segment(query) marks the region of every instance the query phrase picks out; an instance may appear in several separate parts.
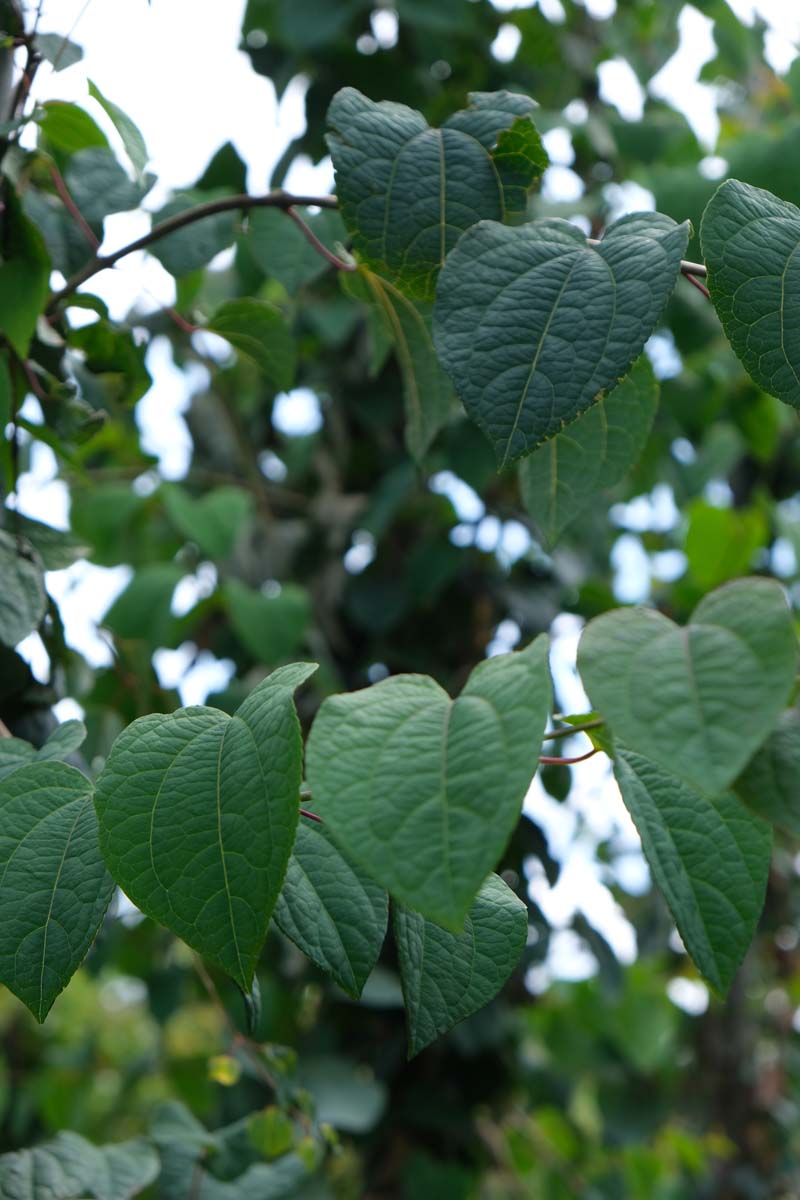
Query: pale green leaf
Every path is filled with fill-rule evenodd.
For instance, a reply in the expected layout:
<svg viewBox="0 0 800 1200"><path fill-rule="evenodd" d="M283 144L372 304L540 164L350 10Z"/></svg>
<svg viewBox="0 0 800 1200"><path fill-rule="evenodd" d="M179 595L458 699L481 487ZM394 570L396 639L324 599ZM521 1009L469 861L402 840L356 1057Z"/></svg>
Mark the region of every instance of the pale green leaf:
<svg viewBox="0 0 800 1200"><path fill-rule="evenodd" d="M379 955L386 931L388 908L387 894L365 873L352 865L334 843L324 827L317 824L300 822L283 889L275 909L275 920L279 928L321 969L329 973L344 991L357 999Z"/></svg>
<svg viewBox="0 0 800 1200"><path fill-rule="evenodd" d="M155 241L149 249L171 275L181 277L207 265L216 254L233 244L235 233L235 215L230 211L210 215ZM196 189L178 193L155 215L154 223L160 223L196 207L227 195L227 191L222 190L214 192Z"/></svg>
<svg viewBox="0 0 800 1200"><path fill-rule="evenodd" d="M143 1138L105 1146L96 1146L74 1132L62 1131L50 1142L38 1147L4 1155L0 1159L0 1197L4 1200L86 1200L89 1196L95 1200L129 1200L139 1194L157 1178L160 1167L158 1156L153 1146Z"/></svg>
<svg viewBox="0 0 800 1200"><path fill-rule="evenodd" d="M471 95L472 108L451 118L441 129L431 129L421 113L394 102L373 102L353 88L344 88L333 97L327 116L333 132L328 135L342 217L353 238L354 249L366 264L395 281L403 290L421 299L432 299L437 272L462 232L483 218L502 220L507 213L503 182L492 154L498 135L535 106L529 99L507 93ZM518 209L520 196L540 175L547 158L536 156L528 145L528 179L519 172L523 159L519 139L503 151L503 170L507 170L513 208ZM539 139L528 116L524 117L535 139Z"/></svg>
<svg viewBox="0 0 800 1200"><path fill-rule="evenodd" d="M772 834L769 825L754 815L731 793L709 796L696 791L640 755L618 746L615 758L615 773L625 802L641 836L644 852L692 959L717 992L725 993L753 938L763 906L770 863Z"/></svg>
<svg viewBox="0 0 800 1200"><path fill-rule="evenodd" d="M118 883L143 912L164 924L248 991L275 902L282 886L298 821L301 774L301 736L292 694L316 668L311 664L294 664L275 671L252 692L232 717L211 707L195 706L167 715L154 714L134 721L117 739L97 783L96 801L103 854Z"/></svg>
<svg viewBox="0 0 800 1200"><path fill-rule="evenodd" d="M577 665L593 705L606 718L614 737L699 790L713 795L730 786L767 736L788 700L795 680L797 648L792 619L781 587L774 581L753 578L728 583L703 599L684 629L654 610L639 608L617 609L591 621L581 637Z"/></svg>
<svg viewBox="0 0 800 1200"><path fill-rule="evenodd" d="M174 524L183 535L196 543L202 552L213 559L223 559L229 556L245 523L253 512L254 499L251 493L241 487L229 486L217 487L196 498L178 485L173 484L163 487L161 493L167 513Z"/></svg>
<svg viewBox="0 0 800 1200"><path fill-rule="evenodd" d="M406 1011L409 1057L413 1057L437 1037L493 999L517 963L526 943L528 923L526 906L497 875L489 875L470 908L462 933L451 933L399 904L393 906L393 926L397 945Z"/></svg>
<svg viewBox="0 0 800 1200"><path fill-rule="evenodd" d="M522 803L535 770L551 696L546 637L539 637L522 652L494 657L478 664L456 702L428 676L398 675L361 691L326 698L316 716L307 745L307 773L316 808L342 849L397 899L450 929L460 930L479 887L500 856L519 817Z"/></svg>
<svg viewBox="0 0 800 1200"><path fill-rule="evenodd" d="M38 555L27 542L0 530L0 611L0 643L9 646L14 646L40 625L46 610L46 598L43 579L43 565Z"/></svg>
<svg viewBox="0 0 800 1200"><path fill-rule="evenodd" d="M484 220L462 236L440 273L434 317L434 343L467 411L492 443L500 468L537 448L582 414L625 376L656 326L676 280L689 235L688 222L680 226L659 213L627 215L612 225L597 246L589 246L580 230L566 221L549 219L512 227Z"/></svg>
<svg viewBox="0 0 800 1200"><path fill-rule="evenodd" d="M142 134L131 118L120 108L114 103L106 98L95 84L89 79L89 93L102 107L112 122L122 141L125 150L138 176L141 177L149 159L149 154Z"/></svg>
<svg viewBox="0 0 800 1200"><path fill-rule="evenodd" d="M278 390L287 390L293 385L296 355L294 342L284 316L278 308L267 302L248 298L227 301L219 307L208 323L207 328L223 337L241 353L245 355L261 369L269 381Z"/></svg>
<svg viewBox="0 0 800 1200"><path fill-rule="evenodd" d="M519 470L520 485L523 502L547 545L552 546L566 527L601 493L617 484L639 457L649 434L657 407L659 388L648 360L642 356L624 380L566 428L522 461Z"/></svg>
<svg viewBox="0 0 800 1200"><path fill-rule="evenodd" d="M223 587L223 597L227 607L232 629L257 661L267 664L272 664L292 656L303 644L311 615L311 604L308 592L298 584L285 584L271 595L253 589L236 579L229 579Z"/></svg>
<svg viewBox="0 0 800 1200"><path fill-rule="evenodd" d="M82 47L61 34L53 33L36 33L34 40L35 49L52 65L54 71L64 70L80 61L83 57L83 51Z"/></svg>
<svg viewBox="0 0 800 1200"><path fill-rule="evenodd" d="M41 1022L86 955L111 898L114 886L100 855L96 817L92 804L92 784L79 771L60 762L29 761L0 781L0 911L4 912L0 935L0 979Z"/></svg>
<svg viewBox="0 0 800 1200"><path fill-rule="evenodd" d="M800 343L797 314L800 303L800 211L795 205L781 200L769 192L729 178L719 188L705 209L700 234L703 253L708 269L708 286L713 302L732 347L753 379L768 392L795 407L800 407Z"/></svg>
<svg viewBox="0 0 800 1200"><path fill-rule="evenodd" d="M800 831L800 710L791 707L781 714L774 729L755 754L735 783L735 791L751 810L780 828L796 834Z"/></svg>

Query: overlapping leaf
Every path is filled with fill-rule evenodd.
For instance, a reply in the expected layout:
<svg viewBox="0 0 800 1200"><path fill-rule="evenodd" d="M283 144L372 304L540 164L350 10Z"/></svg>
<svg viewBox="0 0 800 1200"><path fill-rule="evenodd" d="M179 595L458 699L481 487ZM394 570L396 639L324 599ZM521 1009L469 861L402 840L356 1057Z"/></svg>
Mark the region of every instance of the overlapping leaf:
<svg viewBox="0 0 800 1200"><path fill-rule="evenodd" d="M0 642L8 646L14 646L40 625L46 609L46 598L43 579L43 565L39 556L28 543L4 531L0 530L0 611Z"/></svg>
<svg viewBox="0 0 800 1200"><path fill-rule="evenodd" d="M158 1156L153 1146L142 1138L99 1148L74 1132L60 1132L53 1140L38 1147L4 1155L0 1159L0 1197L4 1200L73 1200L91 1197L95 1200L131 1200L156 1179L160 1166Z"/></svg>
<svg viewBox="0 0 800 1200"><path fill-rule="evenodd" d="M398 900L449 929L459 931L479 887L500 856L518 818L524 797L534 772L551 699L546 638L540 637L522 652L490 658L477 666L456 702L428 676L399 675L361 691L326 698L314 722L307 746L307 775L318 811L345 852Z"/></svg>
<svg viewBox="0 0 800 1200"><path fill-rule="evenodd" d="M38 1020L43 1022L53 1003L84 958L102 920L113 891L113 882L100 855L96 817L92 804L92 784L79 771L60 762L30 761L5 775L0 784L0 910L4 915L0 931L0 980L24 1002Z"/></svg>
<svg viewBox="0 0 800 1200"><path fill-rule="evenodd" d="M365 873L350 864L321 825L300 822L283 889L275 909L275 920L281 930L319 967L330 974L343 990L355 998L359 997L367 978L376 962L385 936L388 912L388 899L385 892Z"/></svg>
<svg viewBox="0 0 800 1200"><path fill-rule="evenodd" d="M173 484L162 489L165 507L170 518L183 535L195 542L204 553L217 560L226 558L232 551L241 529L253 511L254 501L252 494L240 487L232 486L218 487L199 497L192 496L184 488Z"/></svg>
<svg viewBox="0 0 800 1200"><path fill-rule="evenodd" d="M257 661L270 664L283 660L300 650L311 618L311 604L308 592L299 584L285 584L274 594L268 595L247 586L239 580L231 578L224 585L223 596L233 630Z"/></svg>
<svg viewBox="0 0 800 1200"><path fill-rule="evenodd" d="M647 439L657 407L659 389L648 360L642 356L624 380L565 429L522 461L519 469L520 487L524 504L547 544L553 545L563 531L591 502L598 494L615 485L637 460Z"/></svg>
<svg viewBox="0 0 800 1200"><path fill-rule="evenodd" d="M278 390L286 390L291 387L294 379L296 356L295 345L284 316L276 306L256 299L245 298L227 301L219 307L208 323L208 329L223 337L261 369L270 383Z"/></svg>
<svg viewBox="0 0 800 1200"><path fill-rule="evenodd" d="M405 1005L410 1058L414 1056L438 1036L486 1004L497 994L516 964L525 946L528 926L526 906L497 875L489 875L470 908L462 933L450 932L399 904L393 907L393 923L398 952Z"/></svg>
<svg viewBox="0 0 800 1200"><path fill-rule="evenodd" d="M793 706L781 714L775 727L736 781L735 791L751 810L775 825L792 833L800 833L800 710Z"/></svg>
<svg viewBox="0 0 800 1200"><path fill-rule="evenodd" d="M275 671L249 695L233 717L210 707L195 706L164 716L154 714L135 721L117 739L98 782L96 800L103 854L119 884L141 910L166 925L248 991L273 908L282 886L296 830L301 769L301 737L292 694L316 668L311 664L294 664Z"/></svg>
<svg viewBox="0 0 800 1200"><path fill-rule="evenodd" d="M615 773L625 802L641 836L644 851L659 886L665 896L681 936L697 967L718 992L725 993L754 935L763 906L770 861L772 836L770 826L752 813L730 791L711 797L695 790L641 756L618 745L615 756Z"/></svg>
<svg viewBox="0 0 800 1200"><path fill-rule="evenodd" d="M535 104L525 96L505 92L471 94L470 108L453 116L439 129L430 128L422 114L399 103L373 102L351 87L338 91L329 108L328 119L333 132L328 135L342 215L353 238L354 248L365 263L419 299L432 299L436 274L461 233L484 218L501 220L523 208L525 195L548 161L530 116ZM514 135L502 143L498 138L506 129Z"/></svg>
<svg viewBox="0 0 800 1200"><path fill-rule="evenodd" d="M607 720L615 737L698 790L713 795L730 786L769 733L788 700L796 678L797 646L792 619L781 587L767 579L744 579L727 584L705 597L697 607L688 626L683 629L655 610L639 608L617 609L591 621L581 637L577 664L593 704Z"/></svg>
<svg viewBox="0 0 800 1200"><path fill-rule="evenodd" d="M705 209L700 234L703 253L708 269L708 288L730 344L753 379L769 393L796 407L800 407L800 256L800 209L762 189L731 179L721 185Z"/></svg>
<svg viewBox="0 0 800 1200"><path fill-rule="evenodd" d="M549 219L511 228L492 221L482 221L462 236L440 273L434 317L434 343L467 411L492 443L501 468L555 436L624 377L655 327L676 280L689 235L689 224L678 225L661 213L631 214L614 223L597 246L589 246L579 229L565 221Z"/></svg>

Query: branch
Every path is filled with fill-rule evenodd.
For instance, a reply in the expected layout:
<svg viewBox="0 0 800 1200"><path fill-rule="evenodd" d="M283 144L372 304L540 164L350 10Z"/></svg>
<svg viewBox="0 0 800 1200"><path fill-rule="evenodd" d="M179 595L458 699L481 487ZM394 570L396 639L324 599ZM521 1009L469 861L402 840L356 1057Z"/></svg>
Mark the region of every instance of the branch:
<svg viewBox="0 0 800 1200"><path fill-rule="evenodd" d="M592 757L599 752L597 747L579 756L574 757L544 756L539 756L539 763L545 765L570 765L582 762Z"/></svg>
<svg viewBox="0 0 800 1200"><path fill-rule="evenodd" d="M356 262L346 262L328 249L320 240L309 226L291 206L285 209L287 215L297 226L315 250L332 265L339 270L352 273L358 269Z"/></svg>
<svg viewBox="0 0 800 1200"><path fill-rule="evenodd" d="M71 195L64 179L55 163L51 162L49 166L50 174L57 192L64 206L78 226L92 249L96 253L100 244L92 229L75 203Z"/></svg>
<svg viewBox="0 0 800 1200"><path fill-rule="evenodd" d="M562 729L547 731L543 736L543 741L559 739L590 730L602 727L605 723L602 718L597 718L583 724L571 726Z"/></svg>
<svg viewBox="0 0 800 1200"><path fill-rule="evenodd" d="M44 311L50 312L60 303L75 292L83 283L98 273L115 265L119 260L136 251L147 248L164 237L207 217L230 211L244 211L260 207L276 207L285 211L295 206L314 206L334 209L337 205L336 197L328 195L318 197L298 196L279 190L262 196L234 195L205 203L160 222L136 240L107 255L96 255L69 279L63 288L50 296Z"/></svg>

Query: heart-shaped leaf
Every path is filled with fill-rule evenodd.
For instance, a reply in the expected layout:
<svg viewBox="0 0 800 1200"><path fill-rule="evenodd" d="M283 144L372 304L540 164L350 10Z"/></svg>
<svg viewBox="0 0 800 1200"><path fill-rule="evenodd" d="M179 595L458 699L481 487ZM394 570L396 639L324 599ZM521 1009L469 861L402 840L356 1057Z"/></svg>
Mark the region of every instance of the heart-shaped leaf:
<svg viewBox="0 0 800 1200"><path fill-rule="evenodd" d="M467 231L450 254L440 274L434 316L434 343L467 411L493 444L500 468L535 449L583 413L625 376L655 327L676 280L689 235L689 223L678 225L661 213L631 214L611 225L599 245L590 246L579 229L563 220L551 219L510 227L484 220Z"/></svg>
<svg viewBox="0 0 800 1200"><path fill-rule="evenodd" d="M232 628L242 643L259 662L273 664L289 657L299 650L304 640L311 616L311 602L308 592L298 584L285 584L274 594L268 595L250 588L239 580L232 578L225 583L222 593Z"/></svg>
<svg viewBox="0 0 800 1200"><path fill-rule="evenodd" d="M97 783L96 801L103 854L119 885L143 912L164 924L248 991L275 902L283 883L298 820L301 776L301 736L292 694L316 669L313 664L293 664L273 672L245 700L233 717L211 707L195 706L167 715L154 714L134 721L117 739Z"/></svg>
<svg viewBox="0 0 800 1200"><path fill-rule="evenodd" d="M385 936L388 914L388 899L385 892L367 875L349 862L320 825L300 822L283 889L275 907L275 921L283 933L321 969L329 973L345 992L357 999L378 958Z"/></svg>
<svg viewBox="0 0 800 1200"><path fill-rule="evenodd" d="M750 812L731 792L711 797L694 790L641 756L618 746L615 757L615 773L624 799L642 839L643 848L657 882L668 903L686 948L700 971L718 992L725 993L753 938L763 906L771 855L772 833L769 825Z"/></svg>
<svg viewBox="0 0 800 1200"><path fill-rule="evenodd" d="M718 189L704 211L700 234L703 254L708 268L708 290L732 347L753 379L769 393L796 407L800 407L800 343L795 335L797 307L800 302L800 264L797 253L800 242L800 211L795 205L781 200L765 190L729 178Z"/></svg>
<svg viewBox="0 0 800 1200"><path fill-rule="evenodd" d="M0 930L0 979L41 1022L86 955L110 901L114 885L99 852L97 821L92 804L92 784L78 771L64 763L32 761L7 774L0 783L0 906L4 918Z"/></svg>
<svg viewBox="0 0 800 1200"><path fill-rule="evenodd" d="M74 1132L62 1131L51 1141L35 1148L7 1154L0 1157L0 1177L3 1200L73 1200L77 1197L91 1197L95 1200L129 1200L144 1190L159 1174L160 1163L155 1148L143 1138L105 1146L96 1146Z"/></svg>
<svg viewBox="0 0 800 1200"><path fill-rule="evenodd" d="M546 638L541 636L522 652L494 657L478 664L456 702L428 676L398 675L361 691L326 698L317 714L307 744L307 775L318 812L344 851L397 899L448 928L459 931L481 883L500 856L520 814L522 802L536 768L551 697Z"/></svg>
<svg viewBox="0 0 800 1200"><path fill-rule="evenodd" d="M755 754L735 783L735 791L751 810L780 828L796 834L800 832L800 710L794 707L784 711L767 739Z"/></svg>
<svg viewBox="0 0 800 1200"><path fill-rule="evenodd" d="M489 875L470 908L462 933L451 933L399 904L393 906L393 922L406 1010L409 1057L413 1057L438 1036L485 1005L498 993L518 961L526 943L528 923L526 906L497 875Z"/></svg>
<svg viewBox="0 0 800 1200"><path fill-rule="evenodd" d="M723 586L703 599L687 627L681 628L657 611L640 608L617 609L591 621L582 635L578 653L579 670L593 704L606 719L617 739L699 790L714 795L730 785L771 730L793 689L798 649L791 617L781 586L767 579L744 579Z"/></svg>
<svg viewBox="0 0 800 1200"><path fill-rule="evenodd" d="M547 157L529 116L536 104L525 96L508 92L471 94L471 108L455 115L440 129L431 129L422 114L398 103L373 102L353 88L344 88L335 95L327 113L332 132L327 138L336 173L336 183L342 216L353 238L354 248L363 261L419 299L432 299L437 272L462 231L484 218L503 219L507 213L518 212L527 190L547 164ZM501 145L497 136L513 127L516 136Z"/></svg>
<svg viewBox="0 0 800 1200"><path fill-rule="evenodd" d="M191 496L184 488L173 484L162 489L165 507L171 520L184 536L194 541L203 553L214 559L225 559L232 551L240 530L253 511L254 501L253 495L242 488L234 486L218 487L197 498Z"/></svg>
<svg viewBox="0 0 800 1200"><path fill-rule="evenodd" d="M622 382L565 429L522 461L519 468L520 487L524 504L548 545L553 545L563 530L591 503L592 499L621 480L630 466L638 460L650 431L658 402L659 388L648 359L641 357Z"/></svg>

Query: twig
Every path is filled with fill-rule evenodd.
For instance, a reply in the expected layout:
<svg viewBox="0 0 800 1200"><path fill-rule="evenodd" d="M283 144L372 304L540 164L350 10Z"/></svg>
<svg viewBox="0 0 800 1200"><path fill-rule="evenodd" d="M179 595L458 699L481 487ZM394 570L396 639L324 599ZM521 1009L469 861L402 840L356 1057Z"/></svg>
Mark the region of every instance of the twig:
<svg viewBox="0 0 800 1200"><path fill-rule="evenodd" d="M543 741L553 740L571 736L583 732L602 727L605 723L602 718L597 718L580 725L569 726L568 728L547 731L543 736Z"/></svg>
<svg viewBox="0 0 800 1200"><path fill-rule="evenodd" d="M93 231L73 199L68 189L64 179L55 163L51 162L49 166L50 174L60 199L71 216L78 226L94 252L98 250L100 243Z"/></svg>
<svg viewBox="0 0 800 1200"><path fill-rule="evenodd" d="M682 270L682 273L687 280L708 299L711 299L710 293L707 287L696 278L693 274Z"/></svg>
<svg viewBox="0 0 800 1200"><path fill-rule="evenodd" d="M0 738L12 738L13 736L9 729L0 718Z"/></svg>
<svg viewBox="0 0 800 1200"><path fill-rule="evenodd" d="M310 227L296 211L293 207L289 206L285 210L287 215L297 226L314 249L332 265L339 270L347 272L355 272L358 268L357 264L347 262L340 258L325 246Z"/></svg>
<svg viewBox="0 0 800 1200"><path fill-rule="evenodd" d="M570 765L582 762L590 758L599 752L597 746L588 752L576 757L544 756L539 756L539 763L545 765Z"/></svg>
<svg viewBox="0 0 800 1200"><path fill-rule="evenodd" d="M322 818L317 814L309 810L300 807L300 815L320 824L324 823Z"/></svg>
<svg viewBox="0 0 800 1200"><path fill-rule="evenodd" d="M285 210L296 206L334 208L338 205L336 197L328 195L315 197L309 196L297 196L281 190L258 196L252 196L244 194L220 198L195 207L158 223L145 234L110 254L96 255L69 279L64 287L50 296L45 311L49 312L78 289L85 282L100 272L113 266L121 259L136 251L146 248L168 235L208 217L231 211L244 211L260 207L274 207Z"/></svg>

